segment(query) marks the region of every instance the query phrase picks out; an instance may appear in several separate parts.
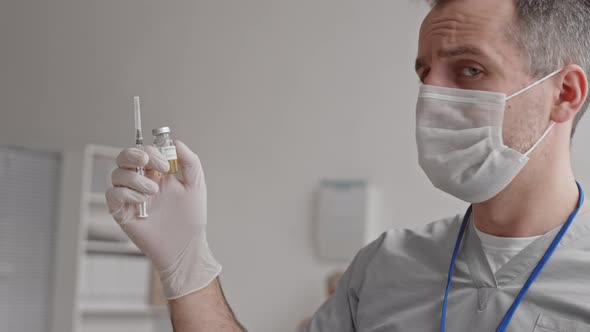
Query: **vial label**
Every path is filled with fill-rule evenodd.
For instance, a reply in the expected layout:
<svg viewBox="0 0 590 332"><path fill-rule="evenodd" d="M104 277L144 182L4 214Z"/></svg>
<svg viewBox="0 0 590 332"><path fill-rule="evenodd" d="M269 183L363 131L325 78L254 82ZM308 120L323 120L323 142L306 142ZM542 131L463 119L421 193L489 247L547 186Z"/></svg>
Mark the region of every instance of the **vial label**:
<svg viewBox="0 0 590 332"><path fill-rule="evenodd" d="M175 146L164 146L162 147L158 147L159 151L164 155L167 160L175 160L177 159L177 155Z"/></svg>

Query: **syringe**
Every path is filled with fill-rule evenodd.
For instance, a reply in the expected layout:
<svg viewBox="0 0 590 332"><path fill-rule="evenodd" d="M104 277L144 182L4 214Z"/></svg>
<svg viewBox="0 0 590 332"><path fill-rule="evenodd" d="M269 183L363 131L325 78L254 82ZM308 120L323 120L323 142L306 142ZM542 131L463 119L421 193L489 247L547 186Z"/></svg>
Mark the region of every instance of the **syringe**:
<svg viewBox="0 0 590 332"><path fill-rule="evenodd" d="M140 102L138 95L133 98L134 104L135 126L135 143L137 148L143 151L143 141L141 125ZM139 217L144 218L148 217L147 210L146 202L144 202L139 204ZM145 173L144 167L137 167L136 170L137 173L143 176Z"/></svg>

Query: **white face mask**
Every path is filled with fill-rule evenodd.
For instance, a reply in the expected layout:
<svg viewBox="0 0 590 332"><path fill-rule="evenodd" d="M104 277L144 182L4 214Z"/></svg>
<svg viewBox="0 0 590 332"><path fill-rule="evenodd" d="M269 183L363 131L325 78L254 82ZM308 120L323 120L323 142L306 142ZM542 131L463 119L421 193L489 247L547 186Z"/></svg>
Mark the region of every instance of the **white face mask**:
<svg viewBox="0 0 590 332"><path fill-rule="evenodd" d="M420 165L434 186L466 202L477 203L490 199L506 188L527 162L528 156L546 136L556 123L551 122L547 129L529 150L523 154L504 145L502 137L502 125L506 101L545 81L561 71L557 71L508 97L502 93L483 91L457 89L425 85L421 86L418 98L416 113L416 137Z"/></svg>

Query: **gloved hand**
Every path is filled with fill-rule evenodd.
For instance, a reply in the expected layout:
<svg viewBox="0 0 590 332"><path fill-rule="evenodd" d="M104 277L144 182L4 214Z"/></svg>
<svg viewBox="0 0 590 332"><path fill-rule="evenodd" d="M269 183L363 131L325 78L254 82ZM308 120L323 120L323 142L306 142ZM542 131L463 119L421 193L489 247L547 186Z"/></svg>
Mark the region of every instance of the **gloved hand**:
<svg viewBox="0 0 590 332"><path fill-rule="evenodd" d="M147 146L145 152L135 148L129 148L122 151L117 158L118 168L112 172L113 187L107 191L106 196L109 211L126 234L151 261L160 275L166 298L174 299L204 288L220 274L221 266L214 258L207 242L206 233L207 211L206 186L203 172L199 158L183 143L176 141L178 160L182 179L167 174L170 165L154 146ZM147 200L148 218L139 218L138 204ZM146 176L141 176L135 172L135 167L145 167Z"/></svg>

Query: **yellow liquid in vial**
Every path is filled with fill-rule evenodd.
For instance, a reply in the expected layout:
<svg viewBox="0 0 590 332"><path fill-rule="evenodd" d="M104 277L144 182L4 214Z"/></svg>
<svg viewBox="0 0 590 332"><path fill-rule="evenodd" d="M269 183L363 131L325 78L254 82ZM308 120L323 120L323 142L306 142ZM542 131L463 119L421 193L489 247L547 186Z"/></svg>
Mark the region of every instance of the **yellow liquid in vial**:
<svg viewBox="0 0 590 332"><path fill-rule="evenodd" d="M178 160L174 159L175 160L168 160L170 168L168 174L172 174L177 172L178 170Z"/></svg>

